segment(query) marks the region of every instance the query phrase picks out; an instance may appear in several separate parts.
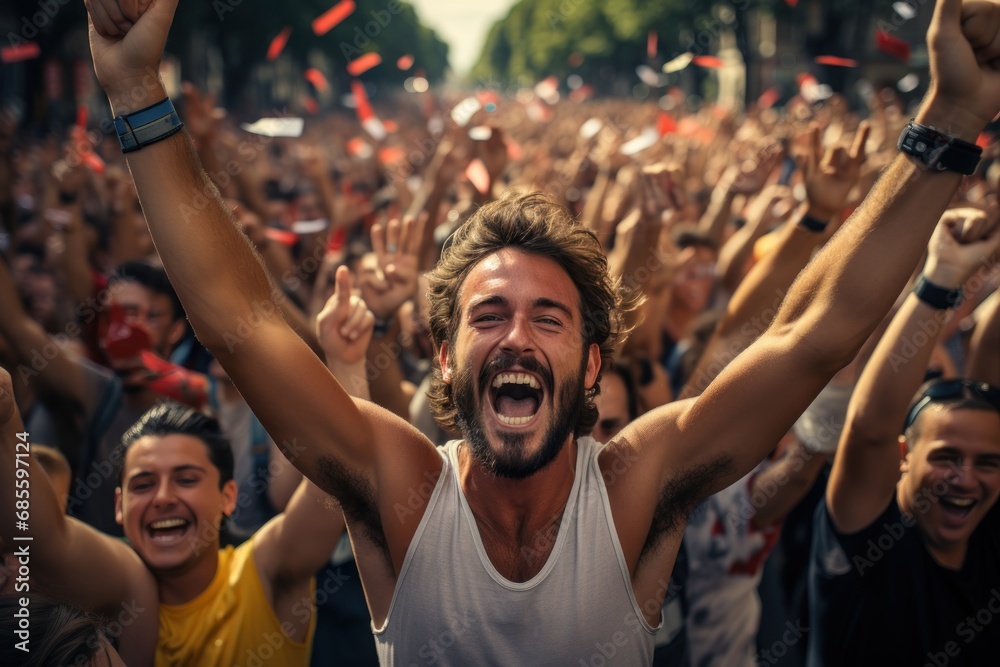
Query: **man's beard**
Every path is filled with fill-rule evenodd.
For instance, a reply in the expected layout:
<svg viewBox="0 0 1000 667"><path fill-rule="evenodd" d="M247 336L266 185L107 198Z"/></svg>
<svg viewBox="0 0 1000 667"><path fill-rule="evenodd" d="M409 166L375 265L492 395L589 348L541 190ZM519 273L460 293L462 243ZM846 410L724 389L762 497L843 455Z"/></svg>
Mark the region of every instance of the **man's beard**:
<svg viewBox="0 0 1000 667"><path fill-rule="evenodd" d="M457 422L474 458L488 471L499 477L514 479L524 479L546 467L559 453L576 426L584 405L584 384L585 356L578 372L564 381L556 394L552 373L532 357L520 357L508 354L502 354L483 366L478 379L478 392L484 404L479 410L475 399L476 387L472 369L468 367L456 373L453 388ZM529 457L524 454L529 434L519 432L498 434L500 441L500 451L494 451L489 442L484 426L485 403L490 401L489 384L495 373L516 367L539 375L545 388L545 396L552 401L553 413L539 450Z"/></svg>

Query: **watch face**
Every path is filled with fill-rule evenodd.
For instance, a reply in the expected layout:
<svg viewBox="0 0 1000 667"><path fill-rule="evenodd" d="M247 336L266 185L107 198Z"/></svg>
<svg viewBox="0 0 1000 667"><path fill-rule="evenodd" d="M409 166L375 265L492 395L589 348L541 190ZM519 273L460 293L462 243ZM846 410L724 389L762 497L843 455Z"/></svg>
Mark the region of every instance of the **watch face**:
<svg viewBox="0 0 1000 667"><path fill-rule="evenodd" d="M898 150L916 158L923 167L938 171L948 170L967 175L974 173L979 162L982 150L977 146L941 133L933 129L911 122L904 128L897 145Z"/></svg>

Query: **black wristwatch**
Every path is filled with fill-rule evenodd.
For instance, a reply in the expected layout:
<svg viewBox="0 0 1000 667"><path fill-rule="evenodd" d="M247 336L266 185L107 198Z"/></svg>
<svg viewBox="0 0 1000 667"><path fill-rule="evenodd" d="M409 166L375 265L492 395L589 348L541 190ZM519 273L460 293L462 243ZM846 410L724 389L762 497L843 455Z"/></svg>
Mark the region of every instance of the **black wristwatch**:
<svg viewBox="0 0 1000 667"><path fill-rule="evenodd" d="M973 174L978 166L982 153L982 148L974 144L949 136L931 127L916 123L911 120L902 131L897 144L898 150L915 158L920 165L929 170L942 171L951 171L967 175Z"/></svg>

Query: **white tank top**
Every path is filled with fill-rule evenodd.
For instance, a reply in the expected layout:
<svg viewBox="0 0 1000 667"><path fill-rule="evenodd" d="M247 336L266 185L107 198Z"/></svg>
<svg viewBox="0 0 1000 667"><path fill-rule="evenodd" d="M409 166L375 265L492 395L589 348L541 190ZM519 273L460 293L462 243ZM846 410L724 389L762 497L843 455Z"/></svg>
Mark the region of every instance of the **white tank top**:
<svg viewBox="0 0 1000 667"><path fill-rule="evenodd" d="M458 439L439 449L444 468L406 555L385 624L373 630L382 667L512 665L598 666L603 665L650 665L653 657L655 628L650 627L634 597L629 574L613 522L605 485L596 459L603 446L590 437L579 439L576 474L554 545L545 565L537 575L523 583L508 581L493 566L483 546L476 522L458 480Z"/></svg>

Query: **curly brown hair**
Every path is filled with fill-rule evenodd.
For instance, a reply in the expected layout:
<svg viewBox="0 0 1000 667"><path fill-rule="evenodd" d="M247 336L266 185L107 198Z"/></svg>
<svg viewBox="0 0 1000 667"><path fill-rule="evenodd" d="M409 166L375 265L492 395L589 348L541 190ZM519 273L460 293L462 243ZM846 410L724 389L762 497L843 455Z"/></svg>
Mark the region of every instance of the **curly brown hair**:
<svg viewBox="0 0 1000 667"><path fill-rule="evenodd" d="M540 192L507 196L484 206L456 231L442 252L441 259L430 273L428 291L430 332L435 351L434 366L428 397L433 416L444 430L458 431L452 386L444 381L436 355L444 341L454 348L460 315L459 296L465 277L482 259L506 247L554 259L565 271L579 292L584 349L595 343L600 347L601 371L610 368L615 348L626 336L623 299L618 281L610 276L606 257L595 235L581 226L569 211ZM575 437L590 434L599 416L593 399L599 392L600 373L594 386L585 390L583 408L574 429Z"/></svg>

